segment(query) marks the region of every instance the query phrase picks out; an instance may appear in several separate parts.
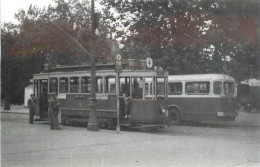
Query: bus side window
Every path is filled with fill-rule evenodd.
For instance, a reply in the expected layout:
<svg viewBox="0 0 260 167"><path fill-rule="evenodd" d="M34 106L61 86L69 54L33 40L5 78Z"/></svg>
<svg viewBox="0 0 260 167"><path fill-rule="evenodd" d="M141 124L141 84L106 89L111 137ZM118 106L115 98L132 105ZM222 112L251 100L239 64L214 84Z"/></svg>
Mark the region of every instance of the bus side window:
<svg viewBox="0 0 260 167"><path fill-rule="evenodd" d="M220 81L216 81L215 83L214 81L213 88L213 93L216 95L221 95L222 86L222 82Z"/></svg>
<svg viewBox="0 0 260 167"><path fill-rule="evenodd" d="M70 93L79 93L79 77L71 77L70 80Z"/></svg>
<svg viewBox="0 0 260 167"><path fill-rule="evenodd" d="M59 81L59 93L68 93L68 78L60 78Z"/></svg>
<svg viewBox="0 0 260 167"><path fill-rule="evenodd" d="M50 84L49 93L57 93L58 89L58 79L56 78L50 78Z"/></svg>
<svg viewBox="0 0 260 167"><path fill-rule="evenodd" d="M182 83L181 82L177 82L175 83L169 83L168 86L168 94L171 95L181 95L182 93Z"/></svg>
<svg viewBox="0 0 260 167"><path fill-rule="evenodd" d="M90 81L90 77L81 77L81 93L89 93L91 90L91 86L90 83L91 85Z"/></svg>
<svg viewBox="0 0 260 167"><path fill-rule="evenodd" d="M187 82L185 85L186 90L186 94L197 95L202 94L206 95L204 94L209 94L210 87L210 83L208 82Z"/></svg>

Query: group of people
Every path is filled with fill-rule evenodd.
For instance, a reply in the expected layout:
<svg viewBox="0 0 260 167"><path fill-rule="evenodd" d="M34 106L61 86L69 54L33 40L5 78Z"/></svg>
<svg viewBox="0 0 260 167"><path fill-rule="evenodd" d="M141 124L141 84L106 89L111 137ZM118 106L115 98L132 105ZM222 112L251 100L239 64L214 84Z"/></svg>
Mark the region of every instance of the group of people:
<svg viewBox="0 0 260 167"><path fill-rule="evenodd" d="M61 130L61 127L60 129L58 119L59 109L59 105L60 105L56 98L56 96L51 96L48 101L48 118L51 131L52 130ZM29 99L28 99L29 117L29 123L32 124L33 124L34 118L36 111L37 106L36 99L34 96L34 94L31 94Z"/></svg>

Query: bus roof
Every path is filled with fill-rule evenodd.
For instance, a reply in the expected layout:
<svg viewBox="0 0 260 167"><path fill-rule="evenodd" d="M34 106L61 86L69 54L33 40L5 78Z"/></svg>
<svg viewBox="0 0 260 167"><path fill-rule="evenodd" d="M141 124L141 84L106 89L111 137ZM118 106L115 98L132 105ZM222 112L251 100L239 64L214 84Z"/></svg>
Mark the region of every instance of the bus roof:
<svg viewBox="0 0 260 167"><path fill-rule="evenodd" d="M168 80L169 82L174 81L201 81L206 80L204 81L209 80L230 80L234 81L234 79L230 76L223 74L188 74L186 75L170 75L168 76Z"/></svg>

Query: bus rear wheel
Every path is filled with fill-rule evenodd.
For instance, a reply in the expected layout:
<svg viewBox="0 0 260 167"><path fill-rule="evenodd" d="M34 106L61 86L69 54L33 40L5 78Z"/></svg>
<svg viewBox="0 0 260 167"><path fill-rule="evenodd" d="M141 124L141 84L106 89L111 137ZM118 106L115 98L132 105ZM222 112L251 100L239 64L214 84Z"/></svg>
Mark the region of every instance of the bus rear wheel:
<svg viewBox="0 0 260 167"><path fill-rule="evenodd" d="M181 124L181 115L179 109L175 108L170 108L169 110L169 114L170 124L173 125L177 125Z"/></svg>

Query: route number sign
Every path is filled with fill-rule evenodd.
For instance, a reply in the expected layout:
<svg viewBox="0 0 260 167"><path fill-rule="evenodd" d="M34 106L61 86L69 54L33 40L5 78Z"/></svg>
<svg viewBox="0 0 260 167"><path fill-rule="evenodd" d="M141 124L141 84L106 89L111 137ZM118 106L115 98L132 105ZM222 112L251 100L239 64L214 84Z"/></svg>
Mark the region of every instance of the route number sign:
<svg viewBox="0 0 260 167"><path fill-rule="evenodd" d="M117 54L116 58L119 62L121 59L121 55L119 54Z"/></svg>
<svg viewBox="0 0 260 167"><path fill-rule="evenodd" d="M153 60L149 57L147 58L146 59L146 64L148 68L152 68L153 66Z"/></svg>

